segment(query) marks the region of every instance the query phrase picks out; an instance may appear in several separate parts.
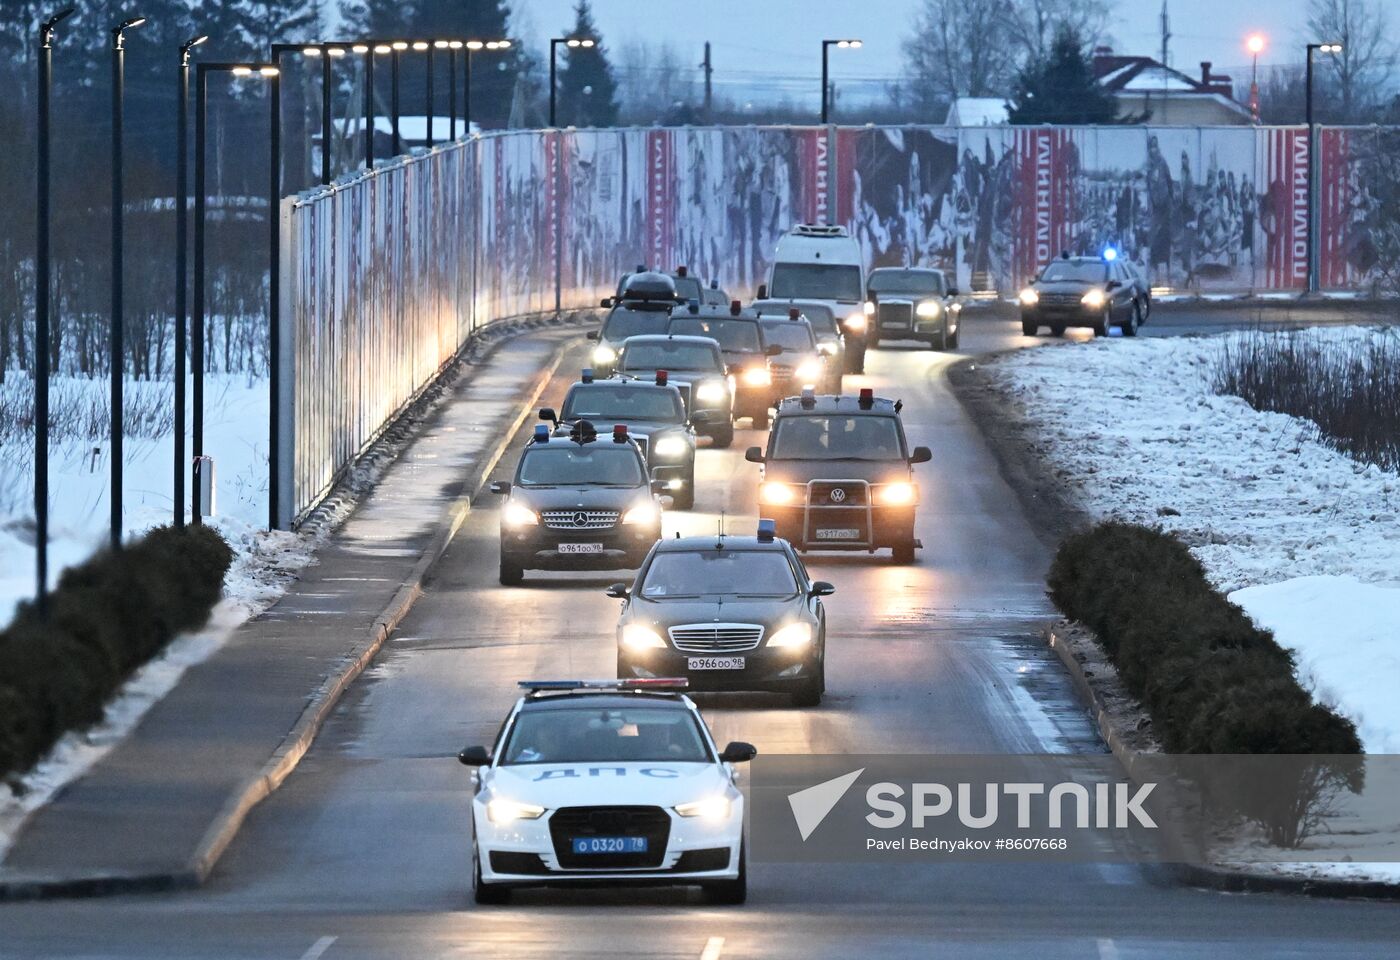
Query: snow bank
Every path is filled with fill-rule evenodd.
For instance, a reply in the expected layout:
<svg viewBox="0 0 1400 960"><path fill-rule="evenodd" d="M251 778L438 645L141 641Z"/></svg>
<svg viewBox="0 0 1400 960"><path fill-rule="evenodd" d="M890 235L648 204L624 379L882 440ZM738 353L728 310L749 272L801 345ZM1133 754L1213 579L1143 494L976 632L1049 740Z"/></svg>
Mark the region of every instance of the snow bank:
<svg viewBox="0 0 1400 960"><path fill-rule="evenodd" d="M1318 575L1240 590L1230 594L1230 599L1244 608L1259 625L1273 631L1279 642L1297 653L1299 677L1313 688L1318 699L1336 705L1356 723L1366 752L1374 754L1400 754L1400 699L1395 694L1400 675L1400 585L1367 584L1346 576Z"/></svg>

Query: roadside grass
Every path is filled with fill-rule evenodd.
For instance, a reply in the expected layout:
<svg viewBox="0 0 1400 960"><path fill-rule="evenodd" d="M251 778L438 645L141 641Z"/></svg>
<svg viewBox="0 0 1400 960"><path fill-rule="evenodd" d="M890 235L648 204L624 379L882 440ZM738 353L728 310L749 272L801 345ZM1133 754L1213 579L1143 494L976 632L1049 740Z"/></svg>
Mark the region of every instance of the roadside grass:
<svg viewBox="0 0 1400 960"><path fill-rule="evenodd" d="M1376 328L1368 336L1341 338L1310 330L1266 331L1259 329L1224 339L1221 355L1212 372L1212 384L1217 393L1239 396L1257 410L1284 413L1316 423L1323 443L1358 460L1389 470L1400 469L1400 337L1393 330Z"/></svg>

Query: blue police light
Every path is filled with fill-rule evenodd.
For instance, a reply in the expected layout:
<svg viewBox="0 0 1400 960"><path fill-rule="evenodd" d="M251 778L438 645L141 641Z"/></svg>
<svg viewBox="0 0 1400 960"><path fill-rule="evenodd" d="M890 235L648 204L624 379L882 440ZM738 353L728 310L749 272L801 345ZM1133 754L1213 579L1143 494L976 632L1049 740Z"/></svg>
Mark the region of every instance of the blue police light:
<svg viewBox="0 0 1400 960"><path fill-rule="evenodd" d="M697 298L689 298L687 302L688 309L692 313L697 313L700 306L700 300Z"/></svg>
<svg viewBox="0 0 1400 960"><path fill-rule="evenodd" d="M815 388L812 386L804 386L801 392L800 405L805 408L811 408L815 406Z"/></svg>
<svg viewBox="0 0 1400 960"><path fill-rule="evenodd" d="M586 383L592 383L594 380L594 371L590 368L583 368L581 372L581 382Z"/></svg>
<svg viewBox="0 0 1400 960"><path fill-rule="evenodd" d="M1113 246L1109 246L1104 249L1102 257L1106 261L1111 262L1117 259L1118 252Z"/></svg>
<svg viewBox="0 0 1400 960"><path fill-rule="evenodd" d="M763 543L769 543L773 542L776 536L776 520L765 518L761 518L758 523L757 540Z"/></svg>
<svg viewBox="0 0 1400 960"><path fill-rule="evenodd" d="M534 430L533 441L536 443L548 443L550 436L550 428L545 424L536 424Z"/></svg>

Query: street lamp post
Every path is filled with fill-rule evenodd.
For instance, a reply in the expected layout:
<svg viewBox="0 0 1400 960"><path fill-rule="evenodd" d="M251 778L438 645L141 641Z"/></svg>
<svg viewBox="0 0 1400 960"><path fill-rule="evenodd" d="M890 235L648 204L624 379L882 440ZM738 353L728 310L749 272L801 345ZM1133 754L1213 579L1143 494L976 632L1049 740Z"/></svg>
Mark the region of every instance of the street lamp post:
<svg viewBox="0 0 1400 960"><path fill-rule="evenodd" d="M110 544L113 550L121 549L123 504L123 385L124 327L123 280L124 262L123 239L123 156L125 31L145 23L145 17L133 17L112 27L111 178L111 262L110 394Z"/></svg>
<svg viewBox="0 0 1400 960"><path fill-rule="evenodd" d="M35 317L35 444L36 592L36 604L41 618L47 616L48 478L48 435L50 358L49 354L50 306L50 181L52 66L52 42L56 26L76 11L69 6L42 23L39 33L38 70L36 219L37 223Z"/></svg>
<svg viewBox="0 0 1400 960"><path fill-rule="evenodd" d="M433 145L433 117L435 104L434 89L435 60L434 56L435 44L425 41L419 41L414 44L414 50L426 53L425 124L425 135L424 144L427 148Z"/></svg>
<svg viewBox="0 0 1400 960"><path fill-rule="evenodd" d="M1317 154L1317 137L1313 114L1313 97L1314 51L1330 54L1340 53L1343 48L1341 42L1307 43L1306 48L1305 109L1308 143L1308 172L1306 293L1317 293L1320 286L1318 220L1316 213L1318 161Z"/></svg>
<svg viewBox="0 0 1400 960"><path fill-rule="evenodd" d="M1252 67L1250 93L1250 108L1252 119L1255 124L1260 123L1260 108L1258 78L1258 59L1266 44L1265 38L1259 34L1254 34L1247 39L1246 46L1252 57Z"/></svg>
<svg viewBox="0 0 1400 960"><path fill-rule="evenodd" d="M464 45L461 40L447 41L443 44L450 50L447 57L448 65L448 82L449 140L454 142L457 138L457 118L458 114L457 87L457 62L456 51L462 49Z"/></svg>
<svg viewBox="0 0 1400 960"><path fill-rule="evenodd" d="M176 242L174 381L174 445L172 486L173 520L176 527L183 527L185 519L185 503L184 482L185 459L187 350L188 305L187 301L188 189L188 115L190 54L192 49L208 39L205 34L188 39L180 48L178 79L176 193Z"/></svg>
<svg viewBox="0 0 1400 960"><path fill-rule="evenodd" d="M205 261L206 205L207 101L208 75L224 71L238 77L258 76L268 78L277 77L277 68L271 64L251 64L232 62L199 63L196 70L195 99L196 104L194 177L195 183L193 297L193 327L191 341L192 395L192 452L195 463L201 463L203 456L203 399L205 324ZM200 485L196 476L191 493L191 523L201 524L203 512ZM275 475L270 486L271 501L275 503ZM278 90L275 86L271 92L274 104ZM274 168L278 158L274 149L272 154ZM275 447L270 456L275 457Z"/></svg>
<svg viewBox="0 0 1400 960"><path fill-rule="evenodd" d="M477 40L469 40L464 43L464 79L463 83L464 99L463 114L465 133L470 136L471 108L472 54L483 50L492 51L506 50L512 48L512 41L507 39L485 41Z"/></svg>
<svg viewBox="0 0 1400 960"><path fill-rule="evenodd" d="M552 129L557 125L556 118L557 83L556 78L556 50L559 45L563 45L570 49L591 48L597 44L593 38L573 37L551 39L550 44L549 69L549 125Z"/></svg>
<svg viewBox="0 0 1400 960"><path fill-rule="evenodd" d="M828 55L830 47L834 46L840 49L859 49L862 45L862 41L858 39L841 39L837 40L822 40L821 82L821 105L820 122L825 125L829 119L829 78Z"/></svg>
<svg viewBox="0 0 1400 960"><path fill-rule="evenodd" d="M402 144L400 128L400 89L399 80L401 52L409 47L406 41L396 41L390 44L391 50L391 118L393 155L398 157L402 152Z"/></svg>

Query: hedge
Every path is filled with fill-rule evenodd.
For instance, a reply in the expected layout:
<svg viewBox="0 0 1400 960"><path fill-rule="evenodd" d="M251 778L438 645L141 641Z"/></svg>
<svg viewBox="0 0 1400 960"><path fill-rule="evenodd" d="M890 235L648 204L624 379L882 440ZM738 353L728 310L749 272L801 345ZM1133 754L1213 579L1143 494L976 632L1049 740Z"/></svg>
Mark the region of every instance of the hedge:
<svg viewBox="0 0 1400 960"><path fill-rule="evenodd" d="M104 551L65 571L49 599L48 619L42 620L33 604L27 602L0 636L0 777L29 769L63 734L101 721L106 703L133 671L160 653L178 633L203 627L219 597L233 554L223 537L207 526L171 527L158 527L117 552Z"/></svg>
<svg viewBox="0 0 1400 960"><path fill-rule="evenodd" d="M1157 735L1169 753L1268 754L1360 754L1362 748L1353 723L1314 701L1295 679L1293 654L1278 645L1270 632L1256 627L1246 613L1211 586L1202 567L1180 540L1160 530L1118 522L1108 522L1066 539L1057 552L1048 579L1051 597L1064 614L1094 630L1130 693L1142 702L1151 715Z"/></svg>

